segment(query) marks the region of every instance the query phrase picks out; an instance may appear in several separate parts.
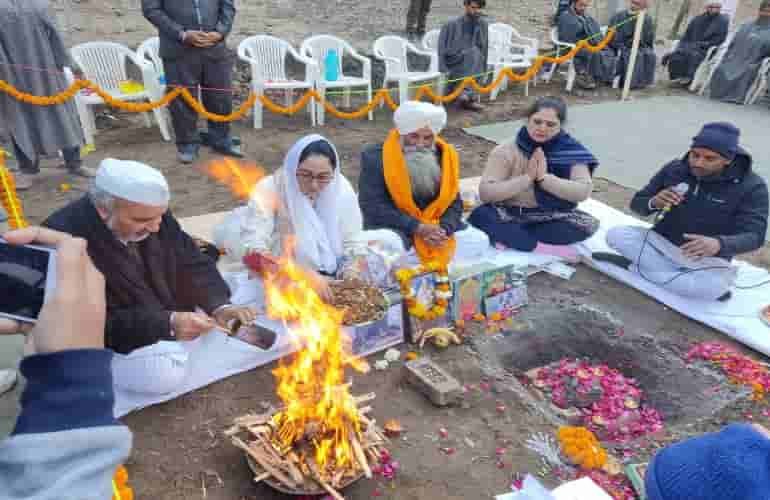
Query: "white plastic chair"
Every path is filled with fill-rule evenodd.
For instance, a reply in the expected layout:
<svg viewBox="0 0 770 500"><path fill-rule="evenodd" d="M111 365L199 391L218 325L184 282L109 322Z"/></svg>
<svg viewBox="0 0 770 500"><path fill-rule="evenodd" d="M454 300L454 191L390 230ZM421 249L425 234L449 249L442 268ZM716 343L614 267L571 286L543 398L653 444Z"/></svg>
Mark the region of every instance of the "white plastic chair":
<svg viewBox="0 0 770 500"><path fill-rule="evenodd" d="M576 75L576 71L574 67L574 58L560 65L552 63L549 69L543 74L543 78L546 82L550 82L557 69L561 69L561 73L566 75L566 91L571 92L574 85ZM558 38L558 27L553 27L550 32L550 37L558 56L573 49L577 45L575 44L561 41ZM563 69L566 64L566 71Z"/></svg>
<svg viewBox="0 0 770 500"><path fill-rule="evenodd" d="M529 48L521 45L515 44L511 41L510 31L505 27L501 28L500 22L489 26L488 37L489 35L489 47L488 60L487 64L493 68L493 78L496 79L502 72L505 68L516 69L525 69L530 67L532 63L532 59L527 56L525 51ZM507 78L490 93L490 101L495 100L499 92L507 88L509 80ZM524 95L528 96L529 81L524 81ZM519 53L514 52L515 49L521 50Z"/></svg>
<svg viewBox="0 0 770 500"><path fill-rule="evenodd" d="M429 71L439 71L438 56L438 42L441 30L435 29L427 32L423 37L421 42L425 51L431 53L431 59Z"/></svg>
<svg viewBox="0 0 770 500"><path fill-rule="evenodd" d="M753 104L760 98L764 96L768 89L768 79L770 79L770 57L763 59L758 70L757 76L748 91L743 104L749 105Z"/></svg>
<svg viewBox="0 0 770 500"><path fill-rule="evenodd" d="M696 70L689 88L690 91L697 92L701 96L705 94L715 69L718 67L727 51L732 40L734 33L729 33L725 41L719 46L712 47L707 51L706 56Z"/></svg>
<svg viewBox="0 0 770 500"><path fill-rule="evenodd" d="M367 102L372 101L371 63L369 59L361 55L347 42L337 37L330 35L317 35L304 40L299 51L305 57L313 60L318 66L318 77L316 81L316 89L319 95L324 99L327 88L340 88L344 89L345 106L350 106L350 89L356 87L367 87ZM326 55L331 50L336 50L338 57L337 80L329 81L325 80L325 63ZM362 75L358 77L345 75L342 70L343 57L346 53L362 63ZM324 125L325 110L321 104L317 108L318 121L319 125ZM373 114L371 110L368 114L369 120L373 120Z"/></svg>
<svg viewBox="0 0 770 500"><path fill-rule="evenodd" d="M157 75L157 85L151 86L151 90L156 90L158 95L153 95L153 100L157 100L163 97L167 87L165 79L165 72L163 62L159 54L159 37L151 37L141 43L137 49L136 54L140 61L147 62L151 64ZM171 117L168 107L164 107L159 110L167 124L167 127L171 127ZM197 96L201 101L200 89Z"/></svg>
<svg viewBox="0 0 770 500"><path fill-rule="evenodd" d="M382 60L385 64L385 74L383 83L386 88L389 82L397 82L399 87L399 102L404 104L409 98L409 86L414 83L435 80L439 96L443 94L442 83L442 74L437 71L410 71L408 67L407 55L409 51L424 56L432 56L431 52L420 50L404 38L389 35L378 38L373 45L373 54L375 58Z"/></svg>
<svg viewBox="0 0 770 500"><path fill-rule="evenodd" d="M537 39L520 35L518 31L511 25L503 23L493 23L489 25L489 31L493 30L503 32L507 38L511 43L510 47L517 50L521 50L524 56L530 60L534 60L538 56L539 50L539 43Z"/></svg>
<svg viewBox="0 0 770 500"><path fill-rule="evenodd" d="M301 55L286 41L272 36L264 35L259 35L246 38L238 45L238 55L240 59L250 64L252 74L251 78L252 91L259 95L263 95L266 90L277 90L284 91L285 97L285 105L290 106L292 102L293 90L298 89L310 90L314 88L318 73L318 66L315 61ZM297 80L289 79L286 73L286 59L288 55L305 65L305 80ZM263 103L258 99L254 105L254 129L260 129L263 125ZM312 127L316 125L316 102L312 98L308 103L307 108L311 121Z"/></svg>
<svg viewBox="0 0 770 500"><path fill-rule="evenodd" d="M85 77L98 85L115 98L128 101L150 100L160 94L158 75L150 63L141 60L126 46L110 42L89 42L72 47L71 52L72 58L82 71ZM87 144L93 144L96 131L94 114L91 107L105 103L97 94L81 92L76 95L75 100ZM130 61L141 70L144 90L136 93L124 93L120 88L120 84L129 80L126 68L127 61ZM171 141L171 135L166 122L160 109L154 109L154 114L164 140ZM71 68L65 68L65 73L70 84L75 81ZM148 127L152 126L147 112L143 114Z"/></svg>

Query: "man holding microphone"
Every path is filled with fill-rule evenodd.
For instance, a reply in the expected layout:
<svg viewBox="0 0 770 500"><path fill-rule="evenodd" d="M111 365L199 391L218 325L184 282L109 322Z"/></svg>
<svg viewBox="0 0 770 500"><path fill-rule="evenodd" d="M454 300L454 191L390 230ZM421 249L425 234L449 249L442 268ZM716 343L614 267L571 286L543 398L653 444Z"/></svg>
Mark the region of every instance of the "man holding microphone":
<svg viewBox="0 0 770 500"><path fill-rule="evenodd" d="M658 215L651 230L640 226L619 226L608 230L607 244L620 254L593 253L593 260L609 262L639 274L645 279L682 296L703 300L727 300L731 296L730 287L734 284L737 272L730 262L733 256L758 249L764 244L768 217L768 191L764 179L752 171L752 156L739 145L740 131L733 124L719 122L706 124L693 140L690 150L684 156L665 165L631 201L631 209L641 216Z"/></svg>

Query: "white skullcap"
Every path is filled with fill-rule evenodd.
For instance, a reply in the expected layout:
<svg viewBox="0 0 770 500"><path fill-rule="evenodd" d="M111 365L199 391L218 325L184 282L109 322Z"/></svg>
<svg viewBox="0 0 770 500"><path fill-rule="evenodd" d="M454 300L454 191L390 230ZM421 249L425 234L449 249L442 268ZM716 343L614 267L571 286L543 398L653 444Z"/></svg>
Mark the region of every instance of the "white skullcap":
<svg viewBox="0 0 770 500"><path fill-rule="evenodd" d="M107 158L101 162L94 181L95 186L111 195L128 201L145 205L158 206L167 206L170 199L170 191L166 180L161 172L143 163Z"/></svg>
<svg viewBox="0 0 770 500"><path fill-rule="evenodd" d="M724 5L723 4L722 0L707 0L706 5L707 6L718 6L722 7Z"/></svg>
<svg viewBox="0 0 770 500"><path fill-rule="evenodd" d="M446 125L447 117L446 111L443 107L424 102L414 101L408 101L398 107L394 114L394 122L400 134L405 135L412 133L422 128L427 127L431 129L434 134L438 134Z"/></svg>

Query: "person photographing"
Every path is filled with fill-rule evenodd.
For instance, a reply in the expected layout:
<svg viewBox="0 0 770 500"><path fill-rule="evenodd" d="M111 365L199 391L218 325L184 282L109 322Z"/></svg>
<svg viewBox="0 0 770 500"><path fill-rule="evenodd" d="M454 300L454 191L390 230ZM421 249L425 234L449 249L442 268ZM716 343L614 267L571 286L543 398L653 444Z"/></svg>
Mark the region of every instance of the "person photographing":
<svg viewBox="0 0 770 500"><path fill-rule="evenodd" d="M764 244L768 217L768 192L766 182L753 171L751 155L739 145L740 130L729 122L707 123L694 138L690 149L684 156L665 165L631 201L631 210L642 216L661 214L652 229L639 226L617 226L607 231L607 244L618 253L593 253L593 260L609 262L639 274L645 279L681 296L703 300L728 300L731 295L730 289L735 283L737 270L730 262L734 256L758 249ZM680 189L681 183L688 186L687 192Z"/></svg>

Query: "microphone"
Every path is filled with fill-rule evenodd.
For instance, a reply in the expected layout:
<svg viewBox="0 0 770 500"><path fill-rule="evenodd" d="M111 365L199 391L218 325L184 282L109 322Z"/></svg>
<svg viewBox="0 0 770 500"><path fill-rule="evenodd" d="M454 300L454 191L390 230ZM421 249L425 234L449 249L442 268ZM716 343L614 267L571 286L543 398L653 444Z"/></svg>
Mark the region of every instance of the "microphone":
<svg viewBox="0 0 770 500"><path fill-rule="evenodd" d="M689 190L689 185L685 182L681 182L675 186L670 189L681 197L685 196ZM668 213L672 210L673 206L669 204L664 207L655 217L655 223L656 225L662 221Z"/></svg>

